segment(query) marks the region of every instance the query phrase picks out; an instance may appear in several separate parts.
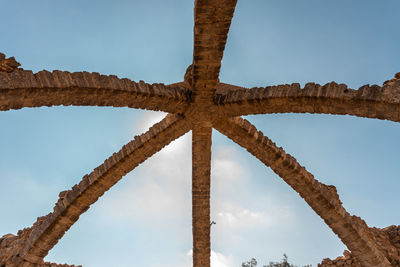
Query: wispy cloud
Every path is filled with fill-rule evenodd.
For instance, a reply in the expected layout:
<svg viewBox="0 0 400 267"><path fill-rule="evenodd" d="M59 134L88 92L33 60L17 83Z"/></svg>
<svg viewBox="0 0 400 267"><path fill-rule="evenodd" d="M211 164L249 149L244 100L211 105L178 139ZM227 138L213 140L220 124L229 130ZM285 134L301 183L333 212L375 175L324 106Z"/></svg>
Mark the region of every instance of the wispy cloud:
<svg viewBox="0 0 400 267"><path fill-rule="evenodd" d="M211 253L211 267L233 267L234 265L234 261L232 256L230 255L228 256L216 251L212 250ZM184 262L180 265L178 266L181 267L189 267L193 266L192 264L193 250L190 250L190 251L186 253Z"/></svg>
<svg viewBox="0 0 400 267"><path fill-rule="evenodd" d="M144 163L125 178L126 183L99 208L104 217L110 218L117 223L126 224L138 223L144 225L147 229L164 230L173 228L184 235L190 245L191 221L191 132L173 142ZM211 219L216 221L217 225L213 226L213 233L216 246L213 250L226 243L236 239L236 244L240 244L247 232L270 229L281 221L290 218L291 214L290 209L276 207L279 200L272 195L265 197L245 193L249 180L246 175L248 171L246 166L240 159L237 152L237 148L231 145L220 145L213 147L212 164L212 184ZM226 255L213 251L211 260L214 267L226 267L234 266L234 257ZM164 114L158 113L148 113L141 121L137 127L143 130L163 118ZM178 261L184 266L191 266L192 261L185 256ZM260 201L266 202L262 209L253 204Z"/></svg>
<svg viewBox="0 0 400 267"><path fill-rule="evenodd" d="M164 112L147 111L140 117L139 121L136 125L132 125L134 126L134 132L142 133L148 130L151 126L160 121L168 114Z"/></svg>

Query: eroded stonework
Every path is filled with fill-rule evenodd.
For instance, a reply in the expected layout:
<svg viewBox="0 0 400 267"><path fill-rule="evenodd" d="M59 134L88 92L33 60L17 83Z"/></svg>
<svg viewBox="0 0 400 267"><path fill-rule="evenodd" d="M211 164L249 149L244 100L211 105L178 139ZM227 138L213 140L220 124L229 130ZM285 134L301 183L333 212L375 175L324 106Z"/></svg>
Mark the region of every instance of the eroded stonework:
<svg viewBox="0 0 400 267"><path fill-rule="evenodd" d="M57 263L44 262L43 259L35 259L36 263L34 264L25 260L18 259L18 252L24 247L32 228L27 228L19 231L17 236L10 234L5 235L0 238L0 259L1 267L17 266L26 267L83 267L80 265L56 264ZM19 262L18 266L15 262Z"/></svg>
<svg viewBox="0 0 400 267"><path fill-rule="evenodd" d="M345 251L344 256L333 260L325 259L319 266L348 266L381 267L400 266L400 226L391 226L384 229L371 228L362 219L347 212L343 206L335 186L322 184L294 158L241 116L251 114L296 113L351 115L368 118L382 119L400 122L400 73L382 85L365 85L356 90L335 82L325 84L307 83L303 88L297 83L253 88L246 88L219 82L219 72L228 32L236 5L236 0L196 0L194 12L194 38L193 61L184 75L184 80L170 85L145 83L90 72L42 71L36 73L18 68L20 64L12 57L8 58L0 52L0 110L6 110L57 105L126 107L168 112L167 117L125 145L70 189L60 193L52 212L37 219L33 226L19 231L16 235L8 234L0 238L0 267L72 267L77 266L44 262L45 257L83 213L107 191L128 173L174 140L192 130L192 211L193 267L210 267L210 224L211 144L213 128L230 138L270 168L294 190L321 218L343 242L351 252Z"/></svg>
<svg viewBox="0 0 400 267"><path fill-rule="evenodd" d="M396 226L392 225L383 229L376 228L372 228L374 242L378 244L380 248L386 255L390 262L391 266L400 266L400 226ZM343 255L333 260L329 259L324 259L321 264L318 264L318 267L333 267L337 266L350 267L360 267L362 266L355 256L350 252L346 250Z"/></svg>
<svg viewBox="0 0 400 267"><path fill-rule="evenodd" d="M18 68L19 65L20 67L20 63L17 62L14 57L6 58L5 54L1 53L0 54L0 72L11 72Z"/></svg>

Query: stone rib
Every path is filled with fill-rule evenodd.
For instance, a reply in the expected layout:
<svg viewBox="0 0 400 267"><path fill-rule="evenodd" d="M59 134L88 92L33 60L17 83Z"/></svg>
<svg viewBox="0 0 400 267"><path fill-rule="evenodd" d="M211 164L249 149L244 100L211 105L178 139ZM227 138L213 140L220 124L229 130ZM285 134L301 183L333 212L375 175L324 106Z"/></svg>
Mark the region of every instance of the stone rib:
<svg viewBox="0 0 400 267"><path fill-rule="evenodd" d="M25 261L31 263L40 263L50 250L66 232L93 203L123 177L141 163L168 144L190 130L189 125L181 115L170 115L150 128L146 133L136 137L119 151L110 157L101 165L88 175L84 176L80 183L74 186L71 190L65 191L60 193L60 197L54 208L52 213L38 219L32 228L22 231L18 235L25 246L18 253L19 257L12 262L20 262ZM4 262L3 258L0 262Z"/></svg>
<svg viewBox="0 0 400 267"><path fill-rule="evenodd" d="M373 233L363 220L356 216L352 216L344 209L334 186L328 186L319 182L303 167L290 155L286 153L283 149L278 147L246 120L236 116L235 118L216 121L213 126L223 134L243 147L267 166L269 167L297 192L339 237L343 242L352 252L365 267L374 266L379 266L383 267L391 266L387 259L377 246L373 241Z"/></svg>
<svg viewBox="0 0 400 267"><path fill-rule="evenodd" d="M216 93L216 98L220 98L222 94L223 95L227 95L226 94L234 92L238 90L246 90L246 88L230 84L220 82L217 86Z"/></svg>
<svg viewBox="0 0 400 267"><path fill-rule="evenodd" d="M263 88L255 88L232 91L225 94L217 95L214 102L218 105L221 113L227 116L231 116L255 114L282 113L318 113L327 114L350 115L372 118L384 119L400 122L400 74L397 74L395 79L385 82L383 86L371 85L367 85L363 86L357 90L350 89L346 85L333 82L322 85L311 83L306 84L304 88L300 88L299 84L271 86Z"/></svg>
<svg viewBox="0 0 400 267"><path fill-rule="evenodd" d="M196 0L194 11L194 45L192 78L193 76L193 90L197 96L211 100L214 95L218 80L221 63L229 29L235 8L237 0Z"/></svg>
<svg viewBox="0 0 400 267"><path fill-rule="evenodd" d="M141 81L137 83L127 79L120 79L113 75L109 76L86 72L76 72L72 73L61 71L41 71L35 74L31 71L17 70L9 73L5 72L0 72L0 110L19 109L26 107L34 107L60 105L96 106L128 107L176 113L182 113L186 108L191 99L191 95L190 91L174 86L170 87L163 84L148 84Z"/></svg>
<svg viewBox="0 0 400 267"><path fill-rule="evenodd" d="M212 128L206 124L198 124L193 125L192 134L192 219L193 241L193 267L210 267L210 180L211 158L211 142Z"/></svg>

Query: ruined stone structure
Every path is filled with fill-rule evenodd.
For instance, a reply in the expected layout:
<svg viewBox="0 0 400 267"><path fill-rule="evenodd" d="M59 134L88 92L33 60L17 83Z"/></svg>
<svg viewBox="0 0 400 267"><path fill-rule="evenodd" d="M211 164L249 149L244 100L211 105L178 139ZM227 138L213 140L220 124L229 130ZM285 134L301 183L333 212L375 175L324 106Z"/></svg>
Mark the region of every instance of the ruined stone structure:
<svg viewBox="0 0 400 267"><path fill-rule="evenodd" d="M93 203L130 171L174 140L192 129L192 191L193 267L210 267L210 169L212 128L216 129L247 150L277 174L301 196L343 242L351 252L346 251L344 256L333 260L325 259L320 266L400 266L400 227L393 226L383 229L369 228L362 219L350 214L344 209L334 186L322 184L295 159L265 136L240 115L280 113L344 114L400 122L400 73L382 85L364 86L355 90L334 82L323 85L308 82L303 89L298 83L249 89L219 82L219 72L228 32L237 0L196 0L194 12L194 39L193 62L185 75L184 81L171 85L151 84L86 72L42 71L35 73L18 68L19 62L0 53L0 110L59 105L128 107L168 112L167 116L144 133L125 145L69 190L61 192L52 212L38 219L32 226L19 231L16 236L9 233L0 238L0 267L28 267L73 266L43 262L44 258L66 232Z"/></svg>

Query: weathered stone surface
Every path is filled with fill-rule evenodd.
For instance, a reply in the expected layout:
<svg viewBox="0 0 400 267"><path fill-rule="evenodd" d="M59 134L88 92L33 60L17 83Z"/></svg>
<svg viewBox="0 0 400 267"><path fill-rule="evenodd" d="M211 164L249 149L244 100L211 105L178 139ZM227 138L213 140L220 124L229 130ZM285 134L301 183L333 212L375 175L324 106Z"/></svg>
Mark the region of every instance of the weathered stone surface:
<svg viewBox="0 0 400 267"><path fill-rule="evenodd" d="M1 53L0 54L0 72L11 72L17 69L19 65L21 64L17 62L14 57L6 58L5 54Z"/></svg>
<svg viewBox="0 0 400 267"><path fill-rule="evenodd" d="M169 112L180 113L186 109L191 100L191 91L187 88L169 86L162 84L147 84L142 81L138 83L132 81L128 79L120 79L115 76L111 76L101 75L97 73L79 72L72 73L61 71L41 71L35 74L31 71L17 70L10 73L4 72L0 72L0 110L18 109L26 107L55 106L59 105L98 106L127 107Z"/></svg>
<svg viewBox="0 0 400 267"><path fill-rule="evenodd" d="M197 266L210 267L210 246L210 190L211 158L211 142L212 128L206 124L200 123L193 126L192 133L192 209L193 249L193 266Z"/></svg>
<svg viewBox="0 0 400 267"><path fill-rule="evenodd" d="M15 255L16 252L24 246L28 235L31 233L31 229L27 228L19 231L17 236L10 234L5 235L0 238L0 258L2 266L8 267L11 266L35 267L83 267L80 265L56 264L56 263L45 262L39 258L34 259L35 263L27 261L22 261L19 265L15 265L13 261L14 259L12 255Z"/></svg>
<svg viewBox="0 0 400 267"><path fill-rule="evenodd" d="M6 236L1 244L2 248L4 242L6 249L0 249L0 262L8 264L7 266L19 266L25 262L32 264L40 264L49 251L67 231L89 207L93 203L125 175L141 163L168 144L190 130L189 125L183 117L179 115L168 115L165 119L151 127L148 131L140 136L135 137L133 141L124 146L119 152L115 153L110 157L101 165L88 175L84 176L80 183L76 185L70 190L61 192L60 197L52 212L45 216L38 218L35 224L31 227L19 232L17 237L11 236Z"/></svg>
<svg viewBox="0 0 400 267"><path fill-rule="evenodd" d="M194 38L193 61L193 68L191 72L193 81L192 85L194 93L194 98L198 97L206 102L211 102L215 93L216 87L218 83L219 72L229 29L235 8L237 0L221 0L217 1L201 0L196 0L194 11Z"/></svg>
<svg viewBox="0 0 400 267"><path fill-rule="evenodd" d="M395 226L393 225L382 229L376 228L370 228L371 234L370 238L375 242L381 251L383 251L386 257L389 261L392 266L400 266L400 226ZM318 267L326 267L345 266L359 267L363 266L356 257L352 253L348 251L344 251L343 257L342 255L333 260L329 259L324 259L321 264L318 264Z"/></svg>
<svg viewBox="0 0 400 267"><path fill-rule="evenodd" d="M198 267L210 267L210 190L211 136L212 130L210 120L213 115L212 110L214 94L219 81L218 77L228 32L236 4L236 0L225 0L219 1L197 0L195 3L194 41L193 64L188 67L184 77L184 81L192 90L193 103L185 113L192 125L192 161L192 204L193 248L193 266Z"/></svg>
<svg viewBox="0 0 400 267"><path fill-rule="evenodd" d="M298 193L338 236L364 266L390 266L387 256L378 245L373 238L375 232L367 226L365 222L358 217L352 216L344 209L334 186L328 186L317 181L312 174L303 167L290 155L286 153L283 149L278 147L246 120L237 117L230 119L222 119L214 122L214 127L219 131L246 149L253 155L270 168Z"/></svg>
<svg viewBox="0 0 400 267"><path fill-rule="evenodd" d="M356 90L348 88L345 84L338 84L333 82L323 85L312 83L306 84L302 89L298 83L247 89L235 90L231 90L225 93L217 94L213 102L219 106L219 112L226 116L232 116L254 114L285 113L318 113L342 115L351 115L372 118L385 119L400 122L400 78L395 78L385 82L383 86L373 85L365 85Z"/></svg>
<svg viewBox="0 0 400 267"><path fill-rule="evenodd" d="M0 110L5 110L44 106L71 105L126 107L165 111L170 113L164 120L156 124L145 133L136 137L119 151L115 153L69 190L61 192L52 212L37 219L33 226L19 231L16 235L8 234L0 238L0 267L74 267L75 265L49 263L42 261L48 252L90 206L126 174L173 140L192 129L192 189L193 267L210 267L210 194L211 138L213 126L221 132L246 149L276 173L299 194L351 250L335 260L325 259L320 266L400 266L400 226L393 226L383 229L371 228L360 218L349 214L343 207L335 187L321 183L292 157L266 137L247 121L235 116L251 114L282 113L290 112L305 113L345 114L400 122L400 73L382 85L366 85L356 90L334 82L323 85L308 83L302 89L298 83L249 89L219 82L219 72L228 32L237 0L196 0L194 12L194 40L193 63L187 69L183 82L168 85L139 82L89 72L42 71L35 73L18 68L19 64L13 57L6 59L5 55L0 53Z"/></svg>

